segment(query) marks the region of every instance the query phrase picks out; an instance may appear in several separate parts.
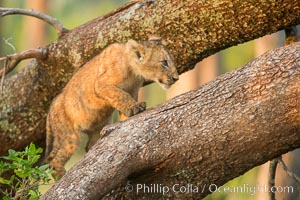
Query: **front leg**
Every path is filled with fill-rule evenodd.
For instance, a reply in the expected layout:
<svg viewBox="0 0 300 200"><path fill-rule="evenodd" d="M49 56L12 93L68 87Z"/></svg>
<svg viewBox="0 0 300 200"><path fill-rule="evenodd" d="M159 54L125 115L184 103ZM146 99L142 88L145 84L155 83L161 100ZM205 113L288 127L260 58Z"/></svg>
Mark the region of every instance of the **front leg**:
<svg viewBox="0 0 300 200"><path fill-rule="evenodd" d="M138 89L136 90L135 90L130 93L135 101L138 101L138 95L139 89ZM127 119L128 117L126 115L119 111L119 121L123 121Z"/></svg>
<svg viewBox="0 0 300 200"><path fill-rule="evenodd" d="M138 102L135 100L133 98L130 94L119 88L115 86L111 85L101 85L100 87L100 83L96 83L95 86L95 93L97 97L104 99L110 103L114 108L120 111L126 115L128 117L135 115L145 110L146 108L146 103L144 102Z"/></svg>

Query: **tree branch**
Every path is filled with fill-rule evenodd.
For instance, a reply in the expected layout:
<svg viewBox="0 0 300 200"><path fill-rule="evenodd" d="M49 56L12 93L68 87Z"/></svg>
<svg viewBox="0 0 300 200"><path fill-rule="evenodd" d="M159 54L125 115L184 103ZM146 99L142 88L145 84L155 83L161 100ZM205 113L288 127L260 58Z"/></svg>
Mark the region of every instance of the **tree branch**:
<svg viewBox="0 0 300 200"><path fill-rule="evenodd" d="M279 159L278 157L278 161L282 167L285 172L292 178L298 183L296 184L300 184L300 177L299 177L294 173L290 170L288 168L284 162L281 156Z"/></svg>
<svg viewBox="0 0 300 200"><path fill-rule="evenodd" d="M164 195L171 199L200 199L212 192L211 185L221 186L229 180L242 174L252 168L300 146L300 109L299 105L300 93L300 43L273 50L265 54L234 71L219 77L214 81L198 89L172 99L164 104L144 112L121 123L117 123L104 129L101 134L105 136L58 182L44 195L41 199L103 199L159 199L163 198L162 192L148 192L142 189L138 190L139 186L155 187L166 186L170 190ZM180 186L187 186L192 185L199 190L192 192L177 192ZM133 188L131 192L124 191L126 182L131 184L125 188Z"/></svg>
<svg viewBox="0 0 300 200"><path fill-rule="evenodd" d="M19 14L32 16L40 19L53 26L57 32L59 36L59 37L63 35L62 34L67 32L68 30L64 28L62 24L56 19L52 17L36 11L16 8L0 8L0 17L7 16L5 15ZM18 54L14 54L5 56L0 58L0 61L5 60L12 60L9 65L0 70L0 77L4 76L11 71L16 67L20 61L26 59L30 58L45 59L47 55L46 56L47 49L43 49L42 56L39 51L41 48L38 49L33 49L24 51ZM119 8L101 17L101 21L115 14L124 10L137 3L142 2L139 0L135 0L137 1L131 1ZM11 44L6 42L9 46L10 46L14 48ZM3 87L3 83L2 82L1 87L2 88Z"/></svg>
<svg viewBox="0 0 300 200"><path fill-rule="evenodd" d="M11 54L0 58L0 61L6 60L10 61L8 66L0 70L0 77L4 76L15 68L15 67L20 61L31 58L35 58L41 60L43 60L47 58L47 49L45 48L39 48L37 49L31 49L23 51L23 52Z"/></svg>
<svg viewBox="0 0 300 200"><path fill-rule="evenodd" d="M59 37L60 37L68 31L68 30L64 28L64 27L57 19L45 14L39 12L34 10L30 10L17 8L1 8L0 6L0 17L17 14L25 15L34 17L39 19L47 23L53 27L56 31Z"/></svg>
<svg viewBox="0 0 300 200"><path fill-rule="evenodd" d="M282 156L279 157L274 159L270 161L269 168L268 183L268 187L270 188L274 188L275 184L276 172L279 160L281 159L282 161ZM299 41L298 35L299 35L298 29L299 25L298 26L294 26L286 28L285 31L285 45L293 44L294 43L298 41ZM269 193L269 198L270 200L274 200L276 199L275 194L276 193L270 190Z"/></svg>
<svg viewBox="0 0 300 200"><path fill-rule="evenodd" d="M5 76L4 75L1 77L0 90L0 94L2 94L3 90L3 88ZM3 73L4 74L5 74L8 63L8 61L6 60L4 60L3 66L3 70L2 68L3 72L1 74L1 70L0 72L0 75Z"/></svg>
<svg viewBox="0 0 300 200"><path fill-rule="evenodd" d="M275 185L276 170L277 168L278 162L278 158L276 158L270 161L269 169L268 184L269 188L273 188ZM269 200L273 200L277 199L275 197L275 192L269 191Z"/></svg>
<svg viewBox="0 0 300 200"><path fill-rule="evenodd" d="M73 72L108 45L115 42L123 42L131 38L138 40L147 40L149 35L159 35L166 41L176 61L179 74L192 69L197 62L208 56L228 47L242 43L282 29L300 23L300 8L298 0L275 1L271 3L254 0L249 1L239 0L206 1L202 0L197 1L191 0L182 1L158 0L152 3L133 5L106 18L99 17L70 31L56 41L47 46L48 52L47 59L30 66L5 80L3 93L0 97L0 139L3 143L0 149L0 155L5 155L10 147L19 150L34 141L42 146L45 140L45 119L51 101L61 90L73 74Z"/></svg>

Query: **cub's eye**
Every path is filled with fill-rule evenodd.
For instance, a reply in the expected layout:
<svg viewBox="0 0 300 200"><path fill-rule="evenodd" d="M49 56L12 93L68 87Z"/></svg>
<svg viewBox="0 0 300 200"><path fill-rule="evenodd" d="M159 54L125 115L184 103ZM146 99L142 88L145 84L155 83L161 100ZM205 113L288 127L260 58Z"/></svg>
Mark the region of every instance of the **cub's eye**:
<svg viewBox="0 0 300 200"><path fill-rule="evenodd" d="M141 59L141 55L139 51L136 51L135 53L138 59Z"/></svg>
<svg viewBox="0 0 300 200"><path fill-rule="evenodd" d="M169 67L168 62L167 60L163 60L162 59L161 64L164 68L168 68Z"/></svg>

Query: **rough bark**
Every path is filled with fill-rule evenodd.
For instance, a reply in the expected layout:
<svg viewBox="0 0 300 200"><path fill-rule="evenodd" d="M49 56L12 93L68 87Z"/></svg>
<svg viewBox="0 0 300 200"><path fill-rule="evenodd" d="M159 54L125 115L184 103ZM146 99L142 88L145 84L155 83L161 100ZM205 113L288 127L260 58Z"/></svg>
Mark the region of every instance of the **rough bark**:
<svg viewBox="0 0 300 200"><path fill-rule="evenodd" d="M172 99L164 104L137 115L122 123L118 123L107 128L102 131L104 138L100 140L60 181L45 194L42 199L98 199L111 192L107 199L120 199L124 197L131 199L157 199L170 198L185 199L189 198L200 199L210 193L209 188L212 184L220 186L250 169L295 148L300 147L300 88L300 43L273 50L265 54L234 71L224 75L198 89ZM156 192L145 192L141 189L137 195L136 184L144 184L149 187L157 187ZM178 191L180 186L193 186L189 193L171 192L174 185ZM126 182L132 185L135 191L129 192L123 191L131 186L125 186ZM162 190L165 185L171 190L163 196ZM198 192L194 191L198 186Z"/></svg>
<svg viewBox="0 0 300 200"><path fill-rule="evenodd" d="M159 35L168 42L169 47L177 62L179 73L192 69L195 63L208 56L220 50L279 30L288 26L300 23L300 0L273 1L245 0L224 0L220 1L190 0L182 1L164 0L158 0L153 3L138 3L125 9L104 17L97 18L67 33L54 42L48 45L49 54L47 59L35 63L13 76L6 79L4 86L4 92L0 97L0 138L1 142L0 155L6 154L8 148L21 149L32 141L36 143L43 143L45 136L44 131L46 114L51 101L60 91L75 70L93 56L97 54L110 43L125 41L130 38L145 40L152 34Z"/></svg>

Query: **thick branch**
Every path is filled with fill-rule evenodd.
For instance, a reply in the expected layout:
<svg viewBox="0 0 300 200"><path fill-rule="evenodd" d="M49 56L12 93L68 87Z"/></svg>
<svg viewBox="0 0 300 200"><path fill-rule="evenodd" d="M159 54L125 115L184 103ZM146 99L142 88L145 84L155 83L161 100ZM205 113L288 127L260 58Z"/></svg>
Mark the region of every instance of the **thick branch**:
<svg viewBox="0 0 300 200"><path fill-rule="evenodd" d="M30 16L37 18L45 22L54 27L59 37L61 36L68 31L68 30L64 28L64 27L57 19L45 14L39 12L34 10L21 9L17 8L1 8L0 6L0 17L2 17L8 15L18 14Z"/></svg>
<svg viewBox="0 0 300 200"><path fill-rule="evenodd" d="M125 41L131 38L144 41L150 35L158 35L167 41L169 47L177 62L179 73L192 69L195 63L208 56L225 48L254 39L267 34L275 32L283 28L300 23L300 0L273 1L272 3L256 0L234 0L210 1L200 0L196 1L192 0L180 1L164 0L158 0L148 4L137 3L104 18L100 17L70 31L47 47L49 51L48 58L33 66L28 67L5 81L3 93L0 97L0 141L4 141L0 149L0 155L6 154L9 148L21 149L31 142L39 142L44 141L45 133L45 117L53 97L57 95L76 69L93 56L97 54L110 43Z"/></svg>
<svg viewBox="0 0 300 200"><path fill-rule="evenodd" d="M295 148L300 147L300 103L300 43L271 51L236 70L226 74L198 89L172 99L164 104L133 117L122 123L118 123L103 130L102 134L106 136L99 141L83 159L77 164L53 187L48 191L42 199L98 199L109 193L109 199L120 199L125 197L129 199L156 199L163 198L162 192L149 192L137 191L137 184L144 184L150 187L156 184L170 188L167 194L169 199L200 199L210 193L209 187L212 183L220 186L252 168ZM182 193L175 193L171 188L176 184L187 187L188 183L198 187L198 192ZM124 192L124 187L127 180L132 186L134 190L130 193Z"/></svg>

